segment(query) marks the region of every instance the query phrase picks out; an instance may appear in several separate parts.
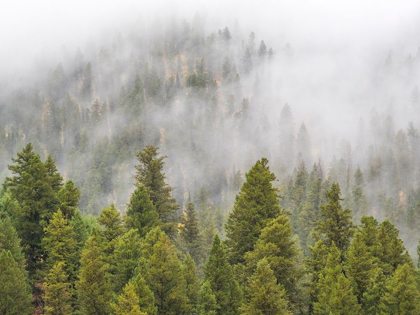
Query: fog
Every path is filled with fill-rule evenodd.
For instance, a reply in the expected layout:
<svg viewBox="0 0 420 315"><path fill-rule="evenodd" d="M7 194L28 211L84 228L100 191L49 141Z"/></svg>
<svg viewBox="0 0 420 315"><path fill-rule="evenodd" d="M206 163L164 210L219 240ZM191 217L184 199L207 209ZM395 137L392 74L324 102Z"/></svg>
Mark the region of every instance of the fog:
<svg viewBox="0 0 420 315"><path fill-rule="evenodd" d="M408 207L402 196L417 188L420 165L418 140L406 132L410 121L420 130L420 106L416 87L420 82L420 3L416 1L120 1L12 1L3 5L0 14L0 121L2 128L1 179L8 175L7 164L24 143L31 141L42 156L52 154L66 179L74 179L82 191L81 210L97 214L102 206L114 201L123 211L133 187L135 152L148 144L157 145L168 158L165 171L178 202L184 205L189 195L196 195L201 187L207 187L214 202L229 211L234 197L226 192L236 171L246 172L257 159L266 155L282 186L303 161L309 172L313 163L320 162L325 171L323 177L338 180L337 170L341 158L347 170L346 197L351 195L352 172L360 165L367 179L376 156L383 157L385 174L378 180L369 174L370 213L384 219L387 215L376 194L385 191L381 198L392 198ZM201 74L206 80L204 90L188 83L191 74ZM145 96L133 95L137 81L145 85ZM261 57L257 54L262 39L268 49ZM222 70L227 59L230 63L227 78ZM227 27L232 37L225 40L223 30ZM88 96L81 95L88 78ZM284 110L286 102L290 106L291 116ZM245 59L247 48L250 52L248 67ZM390 182L392 177L398 177L398 183ZM392 156L389 163L383 152ZM256 39L249 39L252 31Z"/></svg>

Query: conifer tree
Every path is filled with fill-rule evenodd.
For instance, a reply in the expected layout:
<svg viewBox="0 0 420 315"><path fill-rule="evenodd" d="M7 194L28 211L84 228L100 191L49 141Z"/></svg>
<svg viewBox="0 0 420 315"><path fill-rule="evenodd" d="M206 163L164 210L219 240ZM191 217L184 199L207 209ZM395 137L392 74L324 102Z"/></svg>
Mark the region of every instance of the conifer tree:
<svg viewBox="0 0 420 315"><path fill-rule="evenodd" d="M141 240L138 231L133 229L131 229L116 240L115 248L112 261L115 266L111 266L113 274L112 279L114 290L114 292L118 293L122 290L125 285L135 274L135 270L138 264L138 261L140 257L141 247Z"/></svg>
<svg viewBox="0 0 420 315"><path fill-rule="evenodd" d="M196 266L193 258L187 253L184 260L182 268L184 278L186 282L187 290L187 295L189 302L189 314L195 314L196 310L197 304L198 293L200 289L200 285L199 280L197 275Z"/></svg>
<svg viewBox="0 0 420 315"><path fill-rule="evenodd" d="M270 221L262 231L253 251L246 254L247 267L253 274L259 261L265 258L272 267L271 268L278 282L286 289L287 295L291 302L294 303L298 297L297 288L297 281L301 278L302 274L297 267L297 257L298 251L287 215L282 215Z"/></svg>
<svg viewBox="0 0 420 315"><path fill-rule="evenodd" d="M202 251L201 237L199 233L199 225L194 205L192 202L188 202L187 211L183 221L184 225L181 231L181 235L187 246L187 249L189 253L194 259L197 262L199 262L201 257Z"/></svg>
<svg viewBox="0 0 420 315"><path fill-rule="evenodd" d="M254 246L262 230L270 220L281 214L282 210L279 204L278 190L272 186L272 182L276 179L274 174L270 172L267 159L263 158L254 165L246 175L246 181L241 188L240 192L236 197L233 211L229 215L228 221L225 226L227 237L227 243L229 250L229 256L231 263L235 264L240 262L243 263L245 253L254 249Z"/></svg>
<svg viewBox="0 0 420 315"><path fill-rule="evenodd" d="M325 193L328 199L328 203L321 206L321 210L323 219L317 223L316 229L324 240L327 246L330 246L334 242L341 253L345 253L350 245L350 240L353 235L354 231L351 214L351 210L347 209L343 209L340 202L344 199L340 198L341 191L339 186L337 183L333 183L330 189Z"/></svg>
<svg viewBox="0 0 420 315"><path fill-rule="evenodd" d="M363 295L362 302L362 308L365 314L382 315L383 305L381 302L385 293L386 287L386 278L381 269L379 268L375 269L375 273L372 277Z"/></svg>
<svg viewBox="0 0 420 315"><path fill-rule="evenodd" d="M176 213L178 206L175 200L172 196L172 188L165 183L165 174L162 172L163 170L165 156L158 157L158 148L151 146L146 146L146 148L138 153L137 157L140 163L139 165L136 165L136 173L135 177L137 186L142 185L146 187L154 206L155 206L161 220L164 224L164 230L170 235L174 235L176 228L175 222L176 220Z"/></svg>
<svg viewBox="0 0 420 315"><path fill-rule="evenodd" d="M377 273L378 265L377 267L376 260L373 256L369 251L366 245L363 241L363 238L361 232L356 232L355 236L347 254L347 270L349 277L353 278L354 284L354 291L360 304L363 294L365 293L372 279Z"/></svg>
<svg viewBox="0 0 420 315"><path fill-rule="evenodd" d="M28 314L31 303L29 289L25 275L22 269L14 259L10 251L1 249L0 250L0 314L7 314L15 315L24 314Z"/></svg>
<svg viewBox="0 0 420 315"><path fill-rule="evenodd" d="M240 313L246 315L262 314L271 315L289 315L293 314L288 309L288 300L284 289L281 284L277 284L276 278L267 260L264 258L258 262L256 270L254 274L250 279L247 291L247 301L241 309Z"/></svg>
<svg viewBox="0 0 420 315"><path fill-rule="evenodd" d="M44 235L43 227L48 221L56 209L57 203L55 197L54 190L49 179L46 167L41 161L39 155L35 154L30 142L22 151L17 154L17 158L13 158L14 165L7 166L14 176L6 179L5 185L12 197L17 201L19 208L16 217L16 228L21 239L28 265L27 268L32 276L38 268L42 260L43 253L41 241Z"/></svg>
<svg viewBox="0 0 420 315"><path fill-rule="evenodd" d="M116 243L116 239L124 233L124 229L121 218L120 219L120 214L115 207L113 203L109 207L102 209L101 213L98 219L98 223L103 227L103 229L100 234L103 236L105 244L104 245L104 252L108 255L112 254Z"/></svg>
<svg viewBox="0 0 420 315"><path fill-rule="evenodd" d="M215 234L209 258L206 264L204 272L205 275L204 280L209 282L213 293L215 295L217 304L218 305L216 314L220 315L225 314L237 314L238 308L241 304L242 300L242 293L237 282L233 278L233 274L232 269L228 261L226 253L217 234Z"/></svg>
<svg viewBox="0 0 420 315"><path fill-rule="evenodd" d="M63 184L62 183L63 179L60 173L59 173L54 161L50 154L49 156L48 154L47 158L44 163L47 173L50 184L55 193L57 193L61 188Z"/></svg>
<svg viewBox="0 0 420 315"><path fill-rule="evenodd" d="M182 310L186 309L188 303L187 288L185 279L184 279L181 267L182 265L177 256L177 250L171 242L166 234L157 227L147 234L142 246L142 258L139 264L139 271L154 294L155 300L159 315L167 314L169 315L182 313Z"/></svg>
<svg viewBox="0 0 420 315"><path fill-rule="evenodd" d="M77 288L78 296L82 311L86 314L90 314L101 315L109 313L109 303L111 296L110 286L108 281L107 266L104 261L97 235L92 235L88 240L82 253L81 262L81 266Z"/></svg>
<svg viewBox="0 0 420 315"><path fill-rule="evenodd" d="M77 250L76 235L73 228L63 216L61 210L58 210L53 216L45 230L45 236L43 240L44 248L47 254L47 268L49 269L59 262L64 262L66 273L73 282L76 276L76 271L79 258Z"/></svg>
<svg viewBox="0 0 420 315"><path fill-rule="evenodd" d="M72 295L70 291L71 285L68 281L68 277L66 273L65 262L57 262L50 270L46 279L45 288L45 298L44 296L46 314L50 315L54 315L71 314L71 301Z"/></svg>
<svg viewBox="0 0 420 315"><path fill-rule="evenodd" d="M13 258L20 267L20 268L24 269L25 262L25 258L22 252L21 241L18 236L17 232L12 223L12 220L8 217L0 220L0 251L4 250L5 251L10 251Z"/></svg>
<svg viewBox="0 0 420 315"><path fill-rule="evenodd" d="M140 273L133 277L131 281L133 283L135 290L137 297L138 295L140 309L145 312L149 315L156 315L157 313L157 308L155 305L155 300L154 295L141 274Z"/></svg>
<svg viewBox="0 0 420 315"><path fill-rule="evenodd" d="M219 307L217 303L215 295L214 295L210 285L209 281L205 281L202 285L198 294L197 314L200 315L216 315Z"/></svg>
<svg viewBox="0 0 420 315"><path fill-rule="evenodd" d="M58 206L67 220L71 219L75 213L77 209L80 196L80 191L74 184L72 180L68 180L62 188L58 191L57 196L58 202Z"/></svg>
<svg viewBox="0 0 420 315"><path fill-rule="evenodd" d="M322 272L318 284L318 301L314 305L314 315L337 314L357 314L360 309L360 305L358 304L356 295L353 293L353 289L351 285L351 281L344 275L341 263L341 254L333 240L328 257L327 265Z"/></svg>
<svg viewBox="0 0 420 315"><path fill-rule="evenodd" d="M136 294L134 285L132 283L128 283L124 288L122 294L118 298L118 303L111 303L111 307L116 315L148 315L148 313L142 312L139 305L139 299Z"/></svg>
<svg viewBox="0 0 420 315"><path fill-rule="evenodd" d="M141 237L143 237L153 228L160 224L159 216L147 190L144 185L138 185L138 186L132 195L127 210L126 224L128 228L137 229Z"/></svg>
<svg viewBox="0 0 420 315"><path fill-rule="evenodd" d="M392 278L388 282L386 286L386 291L381 301L383 305L383 314L395 314L414 315L420 313L420 295L417 283L416 282L416 277L414 268L407 263L398 266Z"/></svg>

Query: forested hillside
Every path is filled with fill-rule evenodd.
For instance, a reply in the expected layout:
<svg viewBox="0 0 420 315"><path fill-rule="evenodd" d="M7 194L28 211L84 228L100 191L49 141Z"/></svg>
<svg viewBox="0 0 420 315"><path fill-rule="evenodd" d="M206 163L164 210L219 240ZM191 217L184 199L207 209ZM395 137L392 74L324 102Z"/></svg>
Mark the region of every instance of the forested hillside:
<svg viewBox="0 0 420 315"><path fill-rule="evenodd" d="M270 314L420 314L420 283L417 248L420 237L420 96L417 85L420 73L420 55L383 51L383 59L372 61L366 83L358 85L331 74L329 92L353 107L357 117L342 118L309 100L326 92L309 87L298 91L299 72L307 63L308 52L296 50L288 42L272 45L263 36L241 27L239 23L215 26L197 13L191 20L176 19L132 26L91 40L74 50L62 47L61 56L38 58L27 72L0 82L0 179L3 183L0 195L0 314L195 314L199 315ZM339 124L351 126L341 133L336 131ZM341 88L348 83L347 96ZM335 126L326 124L335 119Z"/></svg>

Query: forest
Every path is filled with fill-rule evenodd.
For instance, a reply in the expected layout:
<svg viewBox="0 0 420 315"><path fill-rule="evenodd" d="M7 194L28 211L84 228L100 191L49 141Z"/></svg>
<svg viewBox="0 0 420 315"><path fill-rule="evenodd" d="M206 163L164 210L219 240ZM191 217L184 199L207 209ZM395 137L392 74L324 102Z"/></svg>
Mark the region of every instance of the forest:
<svg viewBox="0 0 420 315"><path fill-rule="evenodd" d="M319 106L322 92L313 86L301 90L299 71L308 65L306 53L288 43L271 43L239 23L214 26L214 22L197 12L191 19L174 18L138 24L90 40L75 49L63 46L59 56L37 58L32 66L20 74L0 81L0 314L223 315L347 315L420 314L420 92L417 86L420 74L420 51L383 50L359 85L356 77L340 91L346 73L330 75L328 92L339 102L343 97L358 118L335 116L335 110Z"/></svg>

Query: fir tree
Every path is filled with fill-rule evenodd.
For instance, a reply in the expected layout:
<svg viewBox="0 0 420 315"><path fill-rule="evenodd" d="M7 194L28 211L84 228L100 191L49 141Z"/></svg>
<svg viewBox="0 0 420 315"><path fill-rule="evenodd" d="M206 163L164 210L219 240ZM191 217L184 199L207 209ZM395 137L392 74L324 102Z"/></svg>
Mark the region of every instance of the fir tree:
<svg viewBox="0 0 420 315"><path fill-rule="evenodd" d="M319 221L316 228L323 238L327 246L330 246L334 242L340 252L345 253L350 245L350 240L353 235L354 231L351 214L351 210L342 208L340 195L341 193L339 185L337 183L333 183L330 189L325 193L328 199L328 203L321 206L321 209L323 220Z"/></svg>
<svg viewBox="0 0 420 315"><path fill-rule="evenodd" d="M195 314L196 310L198 294L200 287L199 281L196 270L196 266L193 258L188 254L185 257L182 268L184 278L186 282L187 290L187 295L189 302L189 314Z"/></svg>
<svg viewBox="0 0 420 315"><path fill-rule="evenodd" d="M197 314L200 315L218 315L217 310L218 312L219 307L216 300L216 296L214 295L209 281L205 281L202 285L198 294Z"/></svg>
<svg viewBox="0 0 420 315"><path fill-rule="evenodd" d="M187 211L183 221L184 225L181 231L181 235L187 246L187 249L189 253L194 259L196 262L200 262L202 247L201 241L201 237L199 233L199 225L194 205L192 202L188 202Z"/></svg>
<svg viewBox="0 0 420 315"><path fill-rule="evenodd" d="M45 298L44 296L46 314L51 315L59 315L70 314L72 309L71 306L71 301L72 295L70 291L71 285L68 281L68 277L65 270L66 270L65 263L63 262L58 262L51 268L46 279L45 288Z"/></svg>
<svg viewBox="0 0 420 315"><path fill-rule="evenodd" d="M256 163L246 175L246 181L243 185L240 192L236 197L233 211L229 215L228 221L225 226L227 237L227 245L230 250L229 253L230 261L234 264L244 261L244 257L245 253L254 249L254 246L262 230L270 220L281 214L282 210L279 204L278 190L272 186L272 182L276 179L274 174L270 172L267 159L263 158Z"/></svg>
<svg viewBox="0 0 420 315"><path fill-rule="evenodd" d="M160 221L159 216L147 190L144 185L139 185L131 196L130 203L128 204L126 222L127 227L130 228L137 229L141 237L143 237L153 228L159 225Z"/></svg>
<svg viewBox="0 0 420 315"><path fill-rule="evenodd" d="M60 173L59 173L54 161L51 156L52 155L48 155L47 158L44 163L47 173L49 182L55 193L57 193L61 188L63 184L62 183L63 179Z"/></svg>
<svg viewBox="0 0 420 315"><path fill-rule="evenodd" d="M17 315L24 314L29 314L29 311L31 303L29 289L25 275L22 269L14 259L10 251L6 250L0 249L0 313L3 314Z"/></svg>
<svg viewBox="0 0 420 315"><path fill-rule="evenodd" d="M114 311L115 315L148 315L148 313L142 312L140 309L138 296L136 294L134 285L132 283L128 283L124 288L123 292L118 298L118 303L112 303L111 306Z"/></svg>
<svg viewBox="0 0 420 315"><path fill-rule="evenodd" d="M360 305L358 304L356 295L353 292L350 280L344 275L341 263L341 254L333 240L331 247L326 266L320 275L320 278L318 284L318 300L314 305L314 315L337 314L357 314L360 309Z"/></svg>
<svg viewBox="0 0 420 315"><path fill-rule="evenodd" d="M69 220L73 217L77 209L80 196L80 190L74 185L73 181L69 180L65 182L65 186L58 191L57 196L59 207L63 214L66 219Z"/></svg>
<svg viewBox="0 0 420 315"><path fill-rule="evenodd" d="M103 236L105 242L104 247L104 251L107 255L111 255L113 253L116 241L116 239L124 233L124 229L121 218L120 219L120 214L112 203L111 206L103 209L98 219L98 223L103 227L103 229L100 234Z"/></svg>
<svg viewBox="0 0 420 315"><path fill-rule="evenodd" d="M18 236L16 229L14 227L10 218L6 217L6 218L0 220L0 251L9 251L18 265L23 269L25 264L25 258L22 252L21 241Z"/></svg>
<svg viewBox="0 0 420 315"><path fill-rule="evenodd" d="M386 291L381 301L383 308L384 314L395 314L414 315L420 313L420 295L416 279L415 270L408 263L398 266L393 277L388 282L386 286Z"/></svg>
<svg viewBox="0 0 420 315"><path fill-rule="evenodd" d="M107 266L104 262L103 255L100 248L97 235L93 235L88 240L82 253L81 262L81 267L79 277L79 281L77 285L77 292L82 311L86 314L94 314L101 315L109 313L109 303L111 296L110 286L108 281Z"/></svg>
<svg viewBox="0 0 420 315"><path fill-rule="evenodd" d="M233 278L233 274L232 269L227 259L226 253L217 234L216 234L214 238L209 258L206 264L204 272L205 275L204 280L209 282L213 293L215 296L218 307L216 315L229 314L237 314L238 308L241 304L242 300L242 292L241 292L237 282Z"/></svg>
<svg viewBox="0 0 420 315"><path fill-rule="evenodd" d="M172 198L172 188L165 183L165 174L162 172L163 170L165 156L158 157L158 148L151 146L146 146L147 147L136 155L140 163L140 164L135 167L137 172L135 176L137 186L142 185L146 187L154 206L155 206L160 218L164 224L164 230L170 235L174 235L176 227L175 223L176 219L176 212L178 208L174 198Z"/></svg>
<svg viewBox="0 0 420 315"><path fill-rule="evenodd" d="M288 300L284 289L281 284L277 284L277 280L267 260L264 258L258 262L256 270L254 274L250 279L247 291L247 302L241 309L240 313L246 315L264 314L269 315L289 315L293 314L288 309Z"/></svg>
<svg viewBox="0 0 420 315"><path fill-rule="evenodd" d="M366 315L367 314L378 315L382 315L383 305L380 303L385 293L386 287L386 278L380 268L375 269L376 273L372 276L371 280L368 285L365 292L363 293L362 304L362 308Z"/></svg>
<svg viewBox="0 0 420 315"><path fill-rule="evenodd" d="M138 296L140 309L145 312L149 315L156 315L157 313L157 307L155 306L155 302L154 295L141 274L140 273L134 277L131 281L133 283L136 294Z"/></svg>

